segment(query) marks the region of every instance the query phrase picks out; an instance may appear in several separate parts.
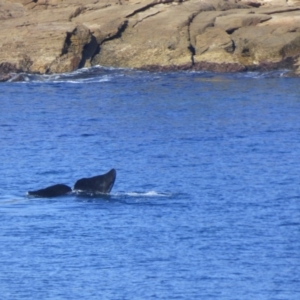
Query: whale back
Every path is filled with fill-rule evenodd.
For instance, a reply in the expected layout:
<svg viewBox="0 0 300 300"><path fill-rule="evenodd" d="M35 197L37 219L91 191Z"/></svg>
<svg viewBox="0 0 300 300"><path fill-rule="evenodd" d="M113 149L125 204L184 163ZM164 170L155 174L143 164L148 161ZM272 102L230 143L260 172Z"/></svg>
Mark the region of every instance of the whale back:
<svg viewBox="0 0 300 300"><path fill-rule="evenodd" d="M74 190L85 192L100 193L110 193L111 190L114 184L116 177L116 171L115 169L111 169L108 173L88 178L84 178L80 179L76 182L74 186Z"/></svg>
<svg viewBox="0 0 300 300"><path fill-rule="evenodd" d="M62 184L55 184L57 185L53 185L46 188L34 191L30 191L29 190L28 195L36 197L43 197L47 198L60 196L71 192L72 190L69 186Z"/></svg>

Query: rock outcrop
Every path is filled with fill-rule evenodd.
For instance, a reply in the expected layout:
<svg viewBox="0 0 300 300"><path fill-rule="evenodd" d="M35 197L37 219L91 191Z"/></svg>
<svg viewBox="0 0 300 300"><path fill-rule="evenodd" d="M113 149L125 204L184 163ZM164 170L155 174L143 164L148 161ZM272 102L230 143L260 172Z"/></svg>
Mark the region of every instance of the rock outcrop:
<svg viewBox="0 0 300 300"><path fill-rule="evenodd" d="M0 0L0 81L6 80L11 72L57 73L74 71L79 68L97 65L159 70L189 69L228 72L251 70L266 70L280 68L288 68L296 75L300 75L300 0L135 0L16 0Z"/></svg>

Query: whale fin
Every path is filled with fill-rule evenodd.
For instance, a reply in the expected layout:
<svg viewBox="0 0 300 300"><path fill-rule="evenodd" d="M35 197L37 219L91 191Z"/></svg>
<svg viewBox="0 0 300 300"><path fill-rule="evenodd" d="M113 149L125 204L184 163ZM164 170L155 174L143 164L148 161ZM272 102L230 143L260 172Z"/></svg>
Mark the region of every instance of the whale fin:
<svg viewBox="0 0 300 300"><path fill-rule="evenodd" d="M28 194L30 196L39 197L43 197L47 198L56 197L67 194L68 193L72 191L72 190L69 186L62 184L55 184L57 185L53 185L46 188L34 191L29 191Z"/></svg>
<svg viewBox="0 0 300 300"><path fill-rule="evenodd" d="M114 184L116 177L116 171L115 169L111 169L108 173L88 178L84 178L80 179L76 182L74 186L74 190L78 190L83 192L102 193L106 193L104 194L110 193L111 190Z"/></svg>

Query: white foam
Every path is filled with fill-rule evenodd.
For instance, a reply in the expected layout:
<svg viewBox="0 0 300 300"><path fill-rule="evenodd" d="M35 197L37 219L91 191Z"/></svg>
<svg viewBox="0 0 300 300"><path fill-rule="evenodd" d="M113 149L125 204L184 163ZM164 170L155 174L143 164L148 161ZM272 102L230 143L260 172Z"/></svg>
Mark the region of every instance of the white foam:
<svg viewBox="0 0 300 300"><path fill-rule="evenodd" d="M104 77L106 78L97 78L97 77L85 79L81 79L67 80L68 79L60 80L62 79L58 80L49 81L49 82L58 83L68 83L75 84L90 83L94 83L105 82L112 81L110 80L112 79L107 76Z"/></svg>
<svg viewBox="0 0 300 300"><path fill-rule="evenodd" d="M132 192L118 193L114 195L117 196L122 196L139 197L169 197L173 195L170 193L165 193L154 191L148 191L146 192Z"/></svg>

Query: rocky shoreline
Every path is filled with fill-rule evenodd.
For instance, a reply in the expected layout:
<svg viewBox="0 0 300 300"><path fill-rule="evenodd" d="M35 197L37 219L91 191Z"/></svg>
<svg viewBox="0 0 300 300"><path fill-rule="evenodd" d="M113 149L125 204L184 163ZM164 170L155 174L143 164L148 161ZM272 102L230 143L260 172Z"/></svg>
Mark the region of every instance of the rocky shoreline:
<svg viewBox="0 0 300 300"><path fill-rule="evenodd" d="M300 0L188 0L184 1L166 0L99 0L83 0L0 0L0 81L8 81L15 73L26 72L44 74L70 72L79 68L97 65L152 70L203 70L219 72L239 72L257 70L265 71L284 68L291 70L289 76L300 76Z"/></svg>

